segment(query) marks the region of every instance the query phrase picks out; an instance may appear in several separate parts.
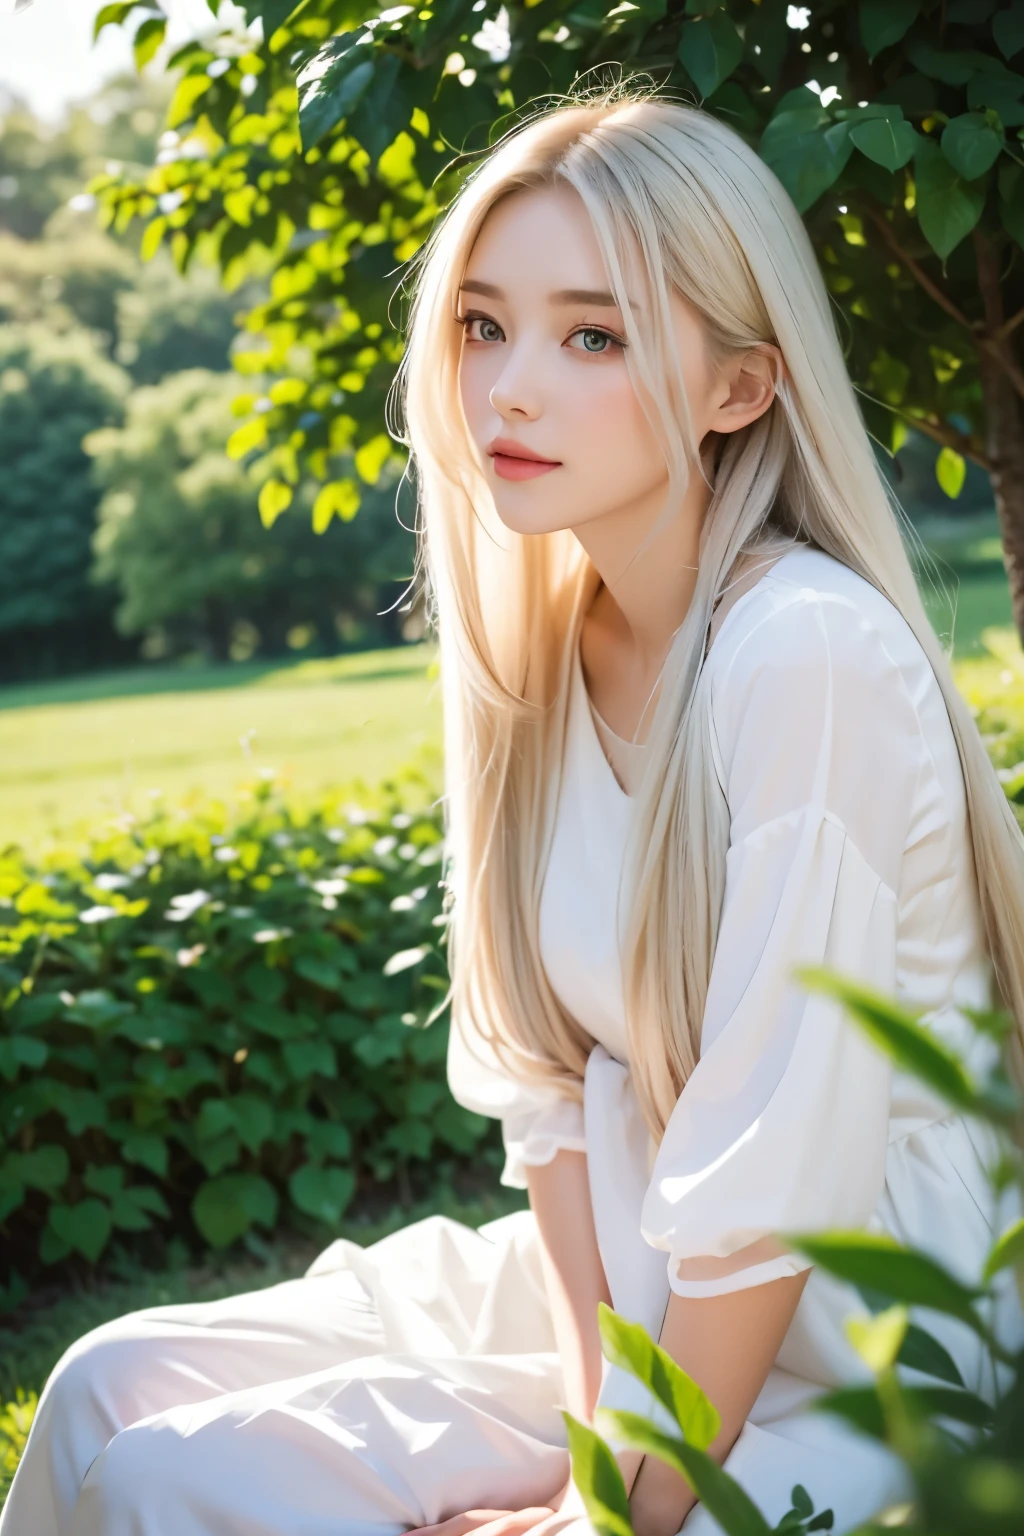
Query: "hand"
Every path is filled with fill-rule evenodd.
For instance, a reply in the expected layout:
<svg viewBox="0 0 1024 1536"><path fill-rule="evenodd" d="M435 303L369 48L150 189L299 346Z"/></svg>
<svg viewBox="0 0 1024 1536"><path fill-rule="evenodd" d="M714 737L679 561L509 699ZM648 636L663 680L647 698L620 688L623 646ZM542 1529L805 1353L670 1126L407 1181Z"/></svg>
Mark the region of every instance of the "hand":
<svg viewBox="0 0 1024 1536"><path fill-rule="evenodd" d="M444 1521L408 1531L405 1536L470 1536L470 1532L477 1536L526 1536L554 1516L555 1512L551 1507L535 1506L518 1512L487 1509L476 1509L450 1518ZM554 1536L554 1531L547 1529L544 1536Z"/></svg>
<svg viewBox="0 0 1024 1536"><path fill-rule="evenodd" d="M476 1509L435 1524L408 1531L405 1536L518 1536L555 1536L580 1516L582 1506L570 1477L547 1506L533 1506L520 1511Z"/></svg>

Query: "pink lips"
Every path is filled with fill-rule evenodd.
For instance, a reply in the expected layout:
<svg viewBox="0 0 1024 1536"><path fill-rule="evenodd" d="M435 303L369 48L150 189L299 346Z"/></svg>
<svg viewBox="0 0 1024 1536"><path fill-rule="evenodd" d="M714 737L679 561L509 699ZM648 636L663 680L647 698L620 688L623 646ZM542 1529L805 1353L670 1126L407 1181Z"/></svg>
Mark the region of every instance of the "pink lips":
<svg viewBox="0 0 1024 1536"><path fill-rule="evenodd" d="M527 459L498 453L491 456L495 471L499 477L513 481L522 481L540 476L560 466L555 462Z"/></svg>
<svg viewBox="0 0 1024 1536"><path fill-rule="evenodd" d="M521 481L534 478L560 466L559 461L546 460L508 439L496 438L488 448L497 475L501 478L512 481Z"/></svg>

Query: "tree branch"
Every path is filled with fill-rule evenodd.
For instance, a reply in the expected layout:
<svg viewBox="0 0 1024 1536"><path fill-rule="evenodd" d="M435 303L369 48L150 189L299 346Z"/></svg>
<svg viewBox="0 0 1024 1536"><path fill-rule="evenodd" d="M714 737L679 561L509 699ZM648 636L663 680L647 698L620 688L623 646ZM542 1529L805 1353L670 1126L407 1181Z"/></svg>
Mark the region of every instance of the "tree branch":
<svg viewBox="0 0 1024 1536"><path fill-rule="evenodd" d="M890 225L875 208L868 206L866 211L869 218L893 253L907 269L926 293L970 335L977 349L986 353L1008 377L1018 395L1024 400L1024 375L1005 346L1005 338L999 338L999 328L1003 322L1001 301L998 309L999 321L993 324L988 303L986 303L986 321L983 327L969 320L949 296L901 245ZM977 246L979 235L977 228L974 232Z"/></svg>
<svg viewBox="0 0 1024 1536"><path fill-rule="evenodd" d="M939 421L916 417L904 412L897 407L890 407L899 417L912 427L940 445L949 447L988 473L991 469L991 462L986 453L975 445L973 440L947 424Z"/></svg>

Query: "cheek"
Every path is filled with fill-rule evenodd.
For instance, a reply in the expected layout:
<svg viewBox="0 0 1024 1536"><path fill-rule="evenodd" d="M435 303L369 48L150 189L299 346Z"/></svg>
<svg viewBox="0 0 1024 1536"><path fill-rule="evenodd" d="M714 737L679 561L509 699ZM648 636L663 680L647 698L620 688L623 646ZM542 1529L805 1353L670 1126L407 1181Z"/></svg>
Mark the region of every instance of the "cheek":
<svg viewBox="0 0 1024 1536"><path fill-rule="evenodd" d="M458 379L463 411L472 439L480 446L493 435L495 414L489 398L496 371L493 358L484 353L464 350L460 357Z"/></svg>
<svg viewBox="0 0 1024 1536"><path fill-rule="evenodd" d="M585 366L588 376L578 388L564 393L565 409L571 420L571 431L576 443L575 464L591 480L611 482L618 485L641 478L656 478L663 455L634 390L624 360L606 365Z"/></svg>

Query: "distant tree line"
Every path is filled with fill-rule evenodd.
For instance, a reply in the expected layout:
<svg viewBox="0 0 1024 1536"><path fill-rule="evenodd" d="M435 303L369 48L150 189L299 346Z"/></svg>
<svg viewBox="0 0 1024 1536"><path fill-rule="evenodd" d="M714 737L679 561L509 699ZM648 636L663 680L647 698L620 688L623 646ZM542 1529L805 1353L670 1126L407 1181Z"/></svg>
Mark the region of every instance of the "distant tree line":
<svg viewBox="0 0 1024 1536"><path fill-rule="evenodd" d="M230 293L212 270L198 266L183 278L165 252L144 264L134 236L98 230L86 183L105 166L151 164L161 153L158 135L166 108L163 86L128 78L103 89L55 131L35 119L22 104L0 101L0 682L165 657L247 658L252 655L308 654L397 641L411 631L400 601L412 566L411 512L397 507L393 477L369 492L361 519L314 533L309 514L264 527L258 512L259 480L223 454L241 381L230 367L238 316L263 295L258 273Z"/></svg>

